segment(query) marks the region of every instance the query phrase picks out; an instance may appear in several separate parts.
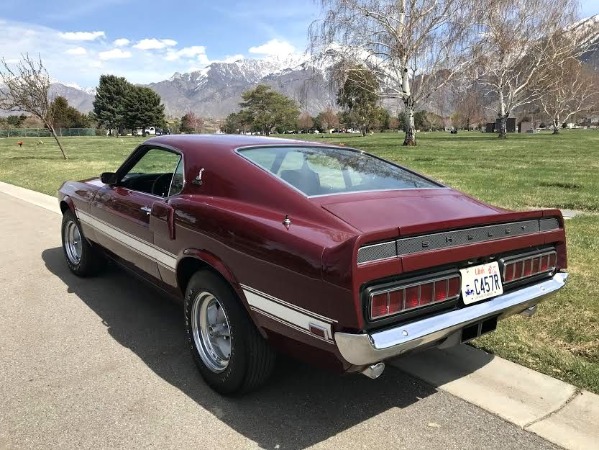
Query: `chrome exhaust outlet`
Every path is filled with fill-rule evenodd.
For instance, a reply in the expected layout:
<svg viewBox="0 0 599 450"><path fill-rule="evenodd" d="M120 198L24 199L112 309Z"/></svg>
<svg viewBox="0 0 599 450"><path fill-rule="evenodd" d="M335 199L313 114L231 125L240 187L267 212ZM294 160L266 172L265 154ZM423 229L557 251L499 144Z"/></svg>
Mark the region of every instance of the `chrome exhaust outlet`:
<svg viewBox="0 0 599 450"><path fill-rule="evenodd" d="M537 311L537 304L526 309L519 313L522 315L529 318L533 316Z"/></svg>
<svg viewBox="0 0 599 450"><path fill-rule="evenodd" d="M369 366L361 372L363 374L369 378L371 379L375 379L379 377L383 372L385 368L385 364L383 362L379 362L377 363Z"/></svg>

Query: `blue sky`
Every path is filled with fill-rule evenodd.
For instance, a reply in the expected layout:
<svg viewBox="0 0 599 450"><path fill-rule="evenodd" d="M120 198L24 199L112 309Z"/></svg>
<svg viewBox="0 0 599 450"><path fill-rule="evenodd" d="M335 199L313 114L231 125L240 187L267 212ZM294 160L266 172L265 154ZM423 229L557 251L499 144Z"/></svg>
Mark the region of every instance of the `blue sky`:
<svg viewBox="0 0 599 450"><path fill-rule="evenodd" d="M18 60L21 54L40 55L53 79L83 87L95 87L101 74L108 73L124 76L133 83L157 82L169 78L176 72L187 72L200 69L215 61L233 61L242 57L263 58L281 58L305 52L307 44L307 27L320 13L314 0L253 0L249 2L225 0L177 0L172 2L147 0L3 0L0 3L0 56L10 62ZM582 0L581 17L599 14L599 0Z"/></svg>

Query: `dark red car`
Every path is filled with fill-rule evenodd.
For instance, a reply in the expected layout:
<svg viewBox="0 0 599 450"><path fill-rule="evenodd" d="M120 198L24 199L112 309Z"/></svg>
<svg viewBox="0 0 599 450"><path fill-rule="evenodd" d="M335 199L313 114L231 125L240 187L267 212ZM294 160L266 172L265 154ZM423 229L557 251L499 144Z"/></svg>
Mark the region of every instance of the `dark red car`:
<svg viewBox="0 0 599 450"><path fill-rule="evenodd" d="M567 277L564 225L559 209L514 212L490 206L411 171L358 150L301 141L242 136L163 136L149 139L137 148L115 173L103 173L100 179L64 183L58 194L63 215L62 238L67 264L76 275L86 276L102 268L106 254L183 299L186 330L193 356L206 382L221 393L245 392L260 385L272 370L276 350L340 372L361 372L375 379L383 371L384 361L418 348L454 345L495 329L498 320L516 313L533 313L539 301L563 287Z"/></svg>

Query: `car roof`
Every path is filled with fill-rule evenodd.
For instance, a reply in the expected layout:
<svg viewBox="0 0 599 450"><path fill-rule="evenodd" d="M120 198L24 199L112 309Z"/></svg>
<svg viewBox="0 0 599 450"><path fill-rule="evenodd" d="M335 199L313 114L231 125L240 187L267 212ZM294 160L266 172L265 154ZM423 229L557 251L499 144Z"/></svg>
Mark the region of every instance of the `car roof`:
<svg viewBox="0 0 599 450"><path fill-rule="evenodd" d="M165 135L148 139L144 144L154 144L169 145L180 149L183 151L194 151L200 146L204 149L212 148L216 150L234 150L238 148L249 146L274 145L286 145L319 146L336 147L338 146L321 143L301 140L248 135L231 135L221 134L205 135L185 134L183 135Z"/></svg>

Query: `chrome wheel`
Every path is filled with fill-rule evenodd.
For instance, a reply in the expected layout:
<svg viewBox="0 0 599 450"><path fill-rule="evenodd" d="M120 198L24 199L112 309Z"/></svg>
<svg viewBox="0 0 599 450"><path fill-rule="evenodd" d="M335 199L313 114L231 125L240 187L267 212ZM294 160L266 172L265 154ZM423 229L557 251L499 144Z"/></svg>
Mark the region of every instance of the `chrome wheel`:
<svg viewBox="0 0 599 450"><path fill-rule="evenodd" d="M81 261L82 251L83 251L82 242L82 237L78 227L76 223L70 220L66 225L64 229L64 245L67 256L72 265L77 265Z"/></svg>
<svg viewBox="0 0 599 450"><path fill-rule="evenodd" d="M194 297L191 315L191 325L194 342L200 356L203 362L212 372L217 373L223 372L227 368L231 354L230 326L229 320L226 313L218 299L210 293L205 291L201 291Z"/></svg>

